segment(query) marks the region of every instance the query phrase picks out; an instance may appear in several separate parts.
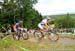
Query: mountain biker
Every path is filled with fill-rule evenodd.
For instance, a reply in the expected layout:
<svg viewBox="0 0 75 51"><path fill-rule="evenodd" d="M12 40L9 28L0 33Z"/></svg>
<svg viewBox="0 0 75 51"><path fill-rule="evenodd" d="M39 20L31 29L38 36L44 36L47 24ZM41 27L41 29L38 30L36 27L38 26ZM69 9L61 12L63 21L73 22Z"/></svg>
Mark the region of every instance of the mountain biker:
<svg viewBox="0 0 75 51"><path fill-rule="evenodd" d="M15 23L13 27L15 32L19 32L17 31L21 28L21 24L24 22L20 21L16 23Z"/></svg>
<svg viewBox="0 0 75 51"><path fill-rule="evenodd" d="M46 18L42 20L38 25L38 26L41 30L42 31L47 31L49 26L48 24L49 18Z"/></svg>

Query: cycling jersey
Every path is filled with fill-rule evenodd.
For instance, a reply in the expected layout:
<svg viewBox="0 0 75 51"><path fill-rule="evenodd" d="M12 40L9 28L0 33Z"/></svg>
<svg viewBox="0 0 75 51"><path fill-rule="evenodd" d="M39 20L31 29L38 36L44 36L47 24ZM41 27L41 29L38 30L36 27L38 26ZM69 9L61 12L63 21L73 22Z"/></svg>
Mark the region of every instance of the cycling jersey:
<svg viewBox="0 0 75 51"><path fill-rule="evenodd" d="M18 21L14 26L14 31L17 32L20 26L20 23Z"/></svg>
<svg viewBox="0 0 75 51"><path fill-rule="evenodd" d="M38 25L39 28L42 29L43 29L43 25L44 27L47 22L47 19L43 19Z"/></svg>
<svg viewBox="0 0 75 51"><path fill-rule="evenodd" d="M16 26L20 26L20 23L18 22L17 21Z"/></svg>

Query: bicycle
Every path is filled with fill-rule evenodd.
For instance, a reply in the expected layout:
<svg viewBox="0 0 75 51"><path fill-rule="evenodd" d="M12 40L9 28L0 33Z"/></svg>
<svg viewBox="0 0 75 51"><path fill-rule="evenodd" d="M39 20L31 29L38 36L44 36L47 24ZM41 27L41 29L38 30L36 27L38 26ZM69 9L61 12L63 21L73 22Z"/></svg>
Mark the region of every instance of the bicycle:
<svg viewBox="0 0 75 51"><path fill-rule="evenodd" d="M28 40L29 39L29 35L22 27L20 30L19 28L16 34L16 31L13 35L14 40L20 40L21 36L24 40Z"/></svg>
<svg viewBox="0 0 75 51"><path fill-rule="evenodd" d="M48 39L51 41L55 41L59 40L59 36L54 28L54 30L53 30L49 29L45 32L40 31L42 30L35 30L34 35L33 33L34 37L35 38L39 40L40 40L46 36L47 33L48 35Z"/></svg>

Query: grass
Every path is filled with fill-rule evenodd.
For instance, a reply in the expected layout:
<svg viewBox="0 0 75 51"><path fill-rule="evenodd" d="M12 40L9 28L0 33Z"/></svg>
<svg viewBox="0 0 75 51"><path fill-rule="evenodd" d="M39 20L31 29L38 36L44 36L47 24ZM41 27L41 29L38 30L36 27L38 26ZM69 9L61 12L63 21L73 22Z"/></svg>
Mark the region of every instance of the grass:
<svg viewBox="0 0 75 51"><path fill-rule="evenodd" d="M75 34L59 34L60 37L63 37L75 39Z"/></svg>
<svg viewBox="0 0 75 51"><path fill-rule="evenodd" d="M51 42L47 39L40 40L42 41L40 42L35 42L27 40L23 40L17 41L13 40L12 36L8 36L7 38L0 40L0 51L62 51L60 50L65 51L75 51L75 45L66 45L64 44L60 41L55 42ZM71 38L75 36L74 34L74 36L72 35L68 35L64 34L66 35L59 35L62 37L70 37Z"/></svg>

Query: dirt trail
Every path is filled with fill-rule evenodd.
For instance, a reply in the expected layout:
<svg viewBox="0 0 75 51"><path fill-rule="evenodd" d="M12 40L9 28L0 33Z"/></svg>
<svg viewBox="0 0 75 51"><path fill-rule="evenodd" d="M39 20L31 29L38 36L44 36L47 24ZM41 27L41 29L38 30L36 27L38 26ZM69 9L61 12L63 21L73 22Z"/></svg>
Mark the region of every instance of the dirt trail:
<svg viewBox="0 0 75 51"><path fill-rule="evenodd" d="M66 38L60 38L59 41L64 44L67 45L75 45L75 39L68 38L64 37Z"/></svg>
<svg viewBox="0 0 75 51"><path fill-rule="evenodd" d="M65 45L75 45L75 39L68 38L64 37L66 38L59 38L58 42L59 42ZM47 39L49 38L42 39L44 40L38 41L38 40L34 38L31 38L27 41L38 43L39 41L39 44L48 44L53 43Z"/></svg>

